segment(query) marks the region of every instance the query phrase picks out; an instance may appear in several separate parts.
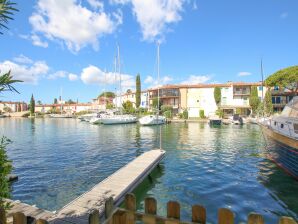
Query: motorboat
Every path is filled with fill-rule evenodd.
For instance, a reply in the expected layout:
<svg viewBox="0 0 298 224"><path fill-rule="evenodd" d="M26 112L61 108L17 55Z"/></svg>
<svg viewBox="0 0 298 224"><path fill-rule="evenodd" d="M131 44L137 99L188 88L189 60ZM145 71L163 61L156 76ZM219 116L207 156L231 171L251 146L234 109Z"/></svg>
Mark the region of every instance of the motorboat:
<svg viewBox="0 0 298 224"><path fill-rule="evenodd" d="M164 116L156 115L147 115L139 119L139 122L140 124L145 126L145 125L149 126L150 125L157 125L164 124L166 122L166 118Z"/></svg>
<svg viewBox="0 0 298 224"><path fill-rule="evenodd" d="M242 117L238 114L234 114L232 119L232 123L236 125L242 125L244 122Z"/></svg>
<svg viewBox="0 0 298 224"><path fill-rule="evenodd" d="M209 125L213 126L214 125L221 125L222 121L222 119L218 116L212 116L210 117L209 118Z"/></svg>
<svg viewBox="0 0 298 224"><path fill-rule="evenodd" d="M50 114L49 116L52 118L72 118L75 117L71 114Z"/></svg>
<svg viewBox="0 0 298 224"><path fill-rule="evenodd" d="M266 140L267 146L268 157L289 174L298 180L298 96L296 96L286 105L281 114L266 119L262 119L259 123L262 128L263 134Z"/></svg>

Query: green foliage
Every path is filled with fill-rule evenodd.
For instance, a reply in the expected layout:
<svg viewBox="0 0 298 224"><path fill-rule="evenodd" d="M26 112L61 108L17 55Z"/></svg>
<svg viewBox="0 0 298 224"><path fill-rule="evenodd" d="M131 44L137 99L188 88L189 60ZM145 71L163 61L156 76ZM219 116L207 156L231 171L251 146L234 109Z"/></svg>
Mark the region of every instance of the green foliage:
<svg viewBox="0 0 298 224"><path fill-rule="evenodd" d="M264 107L263 109L264 115L269 116L273 113L273 109L272 98L271 93L270 91L266 91L266 93L264 99Z"/></svg>
<svg viewBox="0 0 298 224"><path fill-rule="evenodd" d="M218 109L217 111L216 109L216 115L220 117L221 118L223 118L224 114L223 110L222 109Z"/></svg>
<svg viewBox="0 0 298 224"><path fill-rule="evenodd" d="M204 110L200 110L199 112L200 118L203 118L201 119L205 118Z"/></svg>
<svg viewBox="0 0 298 224"><path fill-rule="evenodd" d="M249 103L252 109L252 113L255 113L261 102L258 96L258 91L256 86L253 86L251 89L251 94L249 98Z"/></svg>
<svg viewBox="0 0 298 224"><path fill-rule="evenodd" d="M182 118L184 119L188 119L188 111L185 109L182 114Z"/></svg>
<svg viewBox="0 0 298 224"><path fill-rule="evenodd" d="M11 143L11 142L8 138L4 137L2 137L0 141L0 207L4 207L2 208L7 209L9 208L9 204L3 200L5 199L3 198L9 198L10 196L10 190L8 180L8 175L11 173L12 169L11 161L8 160L8 156L6 154L6 148L9 143Z"/></svg>
<svg viewBox="0 0 298 224"><path fill-rule="evenodd" d="M133 93L132 92L132 90L131 89L127 89L126 93L129 94Z"/></svg>
<svg viewBox="0 0 298 224"><path fill-rule="evenodd" d="M107 91L108 92L103 92L97 97L99 98L100 97L115 98L115 93Z"/></svg>
<svg viewBox="0 0 298 224"><path fill-rule="evenodd" d="M158 108L158 99L156 96L155 98L153 98L152 102L152 106L155 110L156 109ZM159 110L160 110L162 106L162 102L160 101L159 100Z"/></svg>
<svg viewBox="0 0 298 224"><path fill-rule="evenodd" d="M30 109L30 115L32 116L34 114L35 110L35 101L33 95L34 94L32 94L30 102L30 106L29 111Z"/></svg>
<svg viewBox="0 0 298 224"><path fill-rule="evenodd" d="M107 102L106 107L106 109L111 109L115 108L114 104L112 103Z"/></svg>
<svg viewBox="0 0 298 224"><path fill-rule="evenodd" d="M21 116L26 118L30 116L30 112L28 112L24 114Z"/></svg>
<svg viewBox="0 0 298 224"><path fill-rule="evenodd" d="M70 99L67 101L66 100L66 104L76 104L76 102Z"/></svg>
<svg viewBox="0 0 298 224"><path fill-rule="evenodd" d="M58 102L57 98L54 98L54 104L58 104Z"/></svg>
<svg viewBox="0 0 298 224"><path fill-rule="evenodd" d="M219 87L215 87L214 90L214 98L217 105L221 102L221 88Z"/></svg>
<svg viewBox="0 0 298 224"><path fill-rule="evenodd" d="M136 108L140 108L139 107L141 103L141 82L139 73L136 77Z"/></svg>
<svg viewBox="0 0 298 224"><path fill-rule="evenodd" d="M9 0L0 0L0 30L3 29L4 28L8 29L7 25L9 20L13 20L12 16L15 11L19 11L15 8L16 3L14 3ZM4 34L1 31L0 32L0 34Z"/></svg>
<svg viewBox="0 0 298 224"><path fill-rule="evenodd" d="M76 112L75 115L79 116L87 114L91 113L90 112L86 110L82 110L84 111Z"/></svg>
<svg viewBox="0 0 298 224"><path fill-rule="evenodd" d="M298 89L298 66L293 66L280 70L273 74L268 77L265 81L266 86L271 87L277 86L289 89L295 93Z"/></svg>
<svg viewBox="0 0 298 224"><path fill-rule="evenodd" d="M127 101L122 104L123 108L124 109L126 113L130 113L134 112L133 103L132 102L128 100L129 101Z"/></svg>
<svg viewBox="0 0 298 224"><path fill-rule="evenodd" d="M241 114L241 109L240 108L236 108L236 114Z"/></svg>
<svg viewBox="0 0 298 224"><path fill-rule="evenodd" d="M8 71L10 72L4 74L0 76L0 92L6 91L10 91L18 93L20 93L11 85L18 82L24 82L20 80L13 80L13 78L11 74L11 71ZM0 7L1 5L1 0L0 1ZM1 22L1 18L0 20Z"/></svg>
<svg viewBox="0 0 298 224"><path fill-rule="evenodd" d="M60 109L55 108L57 107L52 107L48 112L48 113L53 114L55 114L60 113Z"/></svg>
<svg viewBox="0 0 298 224"><path fill-rule="evenodd" d="M163 114L166 118L172 118L173 117L172 112L171 110L166 110L168 111L164 111Z"/></svg>
<svg viewBox="0 0 298 224"><path fill-rule="evenodd" d="M173 107L170 105L161 105L161 111L163 112L167 111L171 111L172 112L173 111Z"/></svg>
<svg viewBox="0 0 298 224"><path fill-rule="evenodd" d="M37 103L38 105L42 105L42 104L41 100L38 100Z"/></svg>
<svg viewBox="0 0 298 224"><path fill-rule="evenodd" d="M7 113L11 113L12 111L12 109L10 107L6 106L3 108L3 111Z"/></svg>

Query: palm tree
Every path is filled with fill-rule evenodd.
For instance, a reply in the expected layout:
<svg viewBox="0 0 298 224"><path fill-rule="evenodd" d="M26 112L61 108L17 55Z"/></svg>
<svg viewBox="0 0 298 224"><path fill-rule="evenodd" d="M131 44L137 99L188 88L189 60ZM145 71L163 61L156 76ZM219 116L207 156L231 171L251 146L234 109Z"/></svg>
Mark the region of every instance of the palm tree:
<svg viewBox="0 0 298 224"><path fill-rule="evenodd" d="M20 93L11 85L18 82L24 82L20 80L14 80L11 74L11 71L8 72L2 75L0 75L0 93L4 91L10 91L18 93Z"/></svg>
<svg viewBox="0 0 298 224"><path fill-rule="evenodd" d="M0 0L0 30L3 29L4 28L8 29L7 25L9 20L13 20L12 15L13 15L15 11L19 11L14 7L16 4L17 3L12 2L9 0ZM1 31L0 32L0 34L4 34Z"/></svg>

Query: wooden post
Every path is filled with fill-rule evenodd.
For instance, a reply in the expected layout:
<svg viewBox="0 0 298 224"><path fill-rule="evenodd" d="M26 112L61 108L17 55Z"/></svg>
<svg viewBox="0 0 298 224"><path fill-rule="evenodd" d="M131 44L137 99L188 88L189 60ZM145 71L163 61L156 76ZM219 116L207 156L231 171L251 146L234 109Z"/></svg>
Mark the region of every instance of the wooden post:
<svg viewBox="0 0 298 224"><path fill-rule="evenodd" d="M234 216L233 212L228 209L224 208L220 208L218 212L218 224L234 224Z"/></svg>
<svg viewBox="0 0 298 224"><path fill-rule="evenodd" d="M155 216L157 213L157 203L155 198L151 197L147 197L146 199L145 197L145 213L146 215L144 216L142 221L147 224L154 224L156 223L156 219Z"/></svg>
<svg viewBox="0 0 298 224"><path fill-rule="evenodd" d="M157 203L155 198L151 197L147 197L146 199L145 197L145 213L147 214L156 215L157 213Z"/></svg>
<svg viewBox="0 0 298 224"><path fill-rule="evenodd" d="M115 224L126 224L126 212L120 211L119 210L113 215L112 219L112 223Z"/></svg>
<svg viewBox="0 0 298 224"><path fill-rule="evenodd" d="M100 222L99 212L98 210L94 210L90 215L89 213L89 224L99 224Z"/></svg>
<svg viewBox="0 0 298 224"><path fill-rule="evenodd" d="M263 224L265 223L262 215L254 213L250 213L248 217L248 224Z"/></svg>
<svg viewBox="0 0 298 224"><path fill-rule="evenodd" d="M20 212L16 212L18 213L14 213L13 216L13 224L27 224L27 220L26 216L22 213Z"/></svg>
<svg viewBox="0 0 298 224"><path fill-rule="evenodd" d="M105 218L107 219L112 215L113 211L114 204L113 197L108 198L105 202Z"/></svg>
<svg viewBox="0 0 298 224"><path fill-rule="evenodd" d="M289 217L284 217L284 216L279 219L279 224L297 224L297 223L294 219Z"/></svg>
<svg viewBox="0 0 298 224"><path fill-rule="evenodd" d="M206 210L203 206L199 205L193 205L192 208L192 222L204 224L206 223Z"/></svg>
<svg viewBox="0 0 298 224"><path fill-rule="evenodd" d="M178 219L179 221L180 217L180 204L178 202L174 201L169 201L167 204L167 217L170 218Z"/></svg>
<svg viewBox="0 0 298 224"><path fill-rule="evenodd" d="M48 222L46 220L42 219L38 219L36 222L36 224L48 224Z"/></svg>
<svg viewBox="0 0 298 224"><path fill-rule="evenodd" d="M6 224L6 213L4 209L5 208L0 207L0 224Z"/></svg>
<svg viewBox="0 0 298 224"><path fill-rule="evenodd" d="M125 197L125 207L127 211L128 209L128 212L126 212L126 220L125 224L134 224L135 222L135 216L134 212L136 211L136 199L134 195L132 194L127 194Z"/></svg>

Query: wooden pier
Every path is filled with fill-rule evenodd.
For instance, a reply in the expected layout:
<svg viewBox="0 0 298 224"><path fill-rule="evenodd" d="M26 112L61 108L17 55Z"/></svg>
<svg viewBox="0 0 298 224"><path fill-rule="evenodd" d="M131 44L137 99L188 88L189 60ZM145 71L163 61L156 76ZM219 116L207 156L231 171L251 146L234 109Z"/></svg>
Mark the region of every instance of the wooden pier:
<svg viewBox="0 0 298 224"><path fill-rule="evenodd" d="M55 213L47 211L16 201L9 201L13 207L7 212L8 224L12 219L12 214L19 212L23 213L27 217L32 217L32 218L45 220L51 223L88 223L89 214L91 214L94 210L98 211L100 216L103 214L105 207L106 200L112 197L114 202L111 207L119 205L123 201L126 194L134 190L150 173L161 161L165 155L165 151L157 149L145 152L101 182L71 202Z"/></svg>

